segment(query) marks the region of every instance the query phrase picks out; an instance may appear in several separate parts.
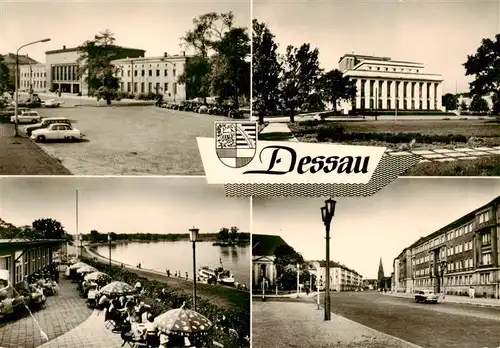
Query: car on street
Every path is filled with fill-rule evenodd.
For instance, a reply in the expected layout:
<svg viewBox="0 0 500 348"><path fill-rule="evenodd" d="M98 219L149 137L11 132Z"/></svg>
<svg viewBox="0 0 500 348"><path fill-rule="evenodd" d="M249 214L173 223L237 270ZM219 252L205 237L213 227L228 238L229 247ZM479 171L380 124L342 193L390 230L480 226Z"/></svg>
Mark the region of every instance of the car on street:
<svg viewBox="0 0 500 348"><path fill-rule="evenodd" d="M60 106L61 104L61 102L54 98L42 102L42 105L47 108L55 108Z"/></svg>
<svg viewBox="0 0 500 348"><path fill-rule="evenodd" d="M49 117L47 118L42 118L40 122L36 124L26 126L24 130L27 135L30 136L33 131L40 129L46 128L52 124L56 123L63 124L67 124L71 126L71 122L68 118L64 117Z"/></svg>
<svg viewBox="0 0 500 348"><path fill-rule="evenodd" d="M33 111L29 110L31 111L25 111L21 113L21 114L17 116L18 123L36 123L40 122L41 118L41 117L37 111ZM12 115L10 119L12 123L16 123L16 117Z"/></svg>
<svg viewBox="0 0 500 348"><path fill-rule="evenodd" d="M62 123L54 123L45 128L32 131L30 138L35 141L40 142L49 140L53 141L62 140L72 140L74 141L79 140L84 136L79 130L74 128L70 125Z"/></svg>
<svg viewBox="0 0 500 348"><path fill-rule="evenodd" d="M0 116L14 116L15 114L15 107L13 106L9 106L1 110L0 111ZM28 108L18 108L18 115L20 115L24 112L29 111L31 110Z"/></svg>
<svg viewBox="0 0 500 348"><path fill-rule="evenodd" d="M438 301L438 295L435 294L434 291L430 290L421 290L416 292L415 297L415 302L420 303L437 303Z"/></svg>

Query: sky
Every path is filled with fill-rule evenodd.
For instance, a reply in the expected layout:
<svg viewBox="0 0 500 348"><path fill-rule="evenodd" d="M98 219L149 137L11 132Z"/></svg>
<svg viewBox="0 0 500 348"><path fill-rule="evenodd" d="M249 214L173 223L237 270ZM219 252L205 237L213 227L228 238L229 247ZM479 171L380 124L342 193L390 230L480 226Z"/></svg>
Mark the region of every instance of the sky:
<svg viewBox="0 0 500 348"><path fill-rule="evenodd" d="M365 278L377 278L379 260L382 259L385 275L389 277L393 270L392 263L402 250L420 238L436 231L464 215L489 202L500 195L500 179L492 178L399 178L371 197L337 199L335 214L331 226L330 259L342 263L358 272ZM325 230L321 217L320 209L324 204L324 199L318 198L253 198L253 233L279 235L291 246L308 260L325 260Z"/></svg>
<svg viewBox="0 0 500 348"><path fill-rule="evenodd" d="M194 226L200 229L200 233L217 233L221 227L237 226L242 231L250 231L250 202L248 198L225 198L223 186L206 184L206 178L123 178L119 177L107 178L87 178L27 177L23 178L13 177L2 177L0 181L0 218L17 226L30 225L37 218L52 218L62 223L69 233L76 234L76 190L78 190L78 229L80 233L89 233L93 228L102 233L112 232L121 233L188 233L188 229Z"/></svg>
<svg viewBox="0 0 500 348"><path fill-rule="evenodd" d="M45 51L59 49L64 45L68 47L76 47L87 40L93 39L95 34L108 29L115 34L116 44L121 46L146 50L146 56L159 56L167 52L171 54L178 54L184 49L179 46L181 37L192 28L192 19L208 12L224 12L233 11L236 25L250 27L250 0L223 1L192 0L176 1L171 0L155 1L134 0L124 1L80 1L70 0L48 1L33 0L27 1L12 1L0 0L0 53L15 53L21 45L45 38L51 38L50 42L33 45L20 50L20 54L26 54L40 62L45 62Z"/></svg>
<svg viewBox="0 0 500 348"><path fill-rule="evenodd" d="M467 55L475 54L484 37L494 38L495 34L500 33L500 1L495 0L327 0L291 1L253 0L253 16L262 22L267 23L282 51L290 44L298 47L304 43L310 43L313 48L318 47L321 66L327 70L338 68L338 61L345 53L352 53L390 57L395 60L413 61L425 64L427 73L443 74L443 93L467 92L471 77L465 77L465 70L462 64L467 60Z"/></svg>

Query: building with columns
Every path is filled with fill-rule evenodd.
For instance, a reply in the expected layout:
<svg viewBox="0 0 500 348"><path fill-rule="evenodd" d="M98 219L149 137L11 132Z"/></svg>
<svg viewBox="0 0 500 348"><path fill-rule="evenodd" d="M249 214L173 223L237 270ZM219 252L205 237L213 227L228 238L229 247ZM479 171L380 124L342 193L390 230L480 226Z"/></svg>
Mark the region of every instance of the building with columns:
<svg viewBox="0 0 500 348"><path fill-rule="evenodd" d="M276 267L274 263L275 259L275 252L278 247L288 245L280 236L270 235L252 234L252 283L254 289L262 289L263 285L267 290L276 287L277 275Z"/></svg>
<svg viewBox="0 0 500 348"><path fill-rule="evenodd" d="M474 288L476 297L500 298L500 197L499 197L452 222L438 230L418 240L403 250L394 261L394 291L411 293L419 290L427 289L452 295L467 295L469 288Z"/></svg>
<svg viewBox="0 0 500 348"><path fill-rule="evenodd" d="M427 110L442 111L442 104L441 100L443 79L441 75L427 73L423 64L414 62L392 60L388 57L381 57L352 54L345 54L339 61L339 69L345 76L356 82L357 91L356 98L351 102L350 109L365 110L413 110L417 111Z"/></svg>
<svg viewBox="0 0 500 348"><path fill-rule="evenodd" d="M117 75L120 79L120 91L135 94L146 94L151 93L163 95L165 100L176 102L184 101L187 98L185 84L178 83L178 77L183 74L187 60L190 58L185 55L185 51L180 54L172 55L165 54L159 57L149 57L127 58L116 60L112 62L117 68Z"/></svg>

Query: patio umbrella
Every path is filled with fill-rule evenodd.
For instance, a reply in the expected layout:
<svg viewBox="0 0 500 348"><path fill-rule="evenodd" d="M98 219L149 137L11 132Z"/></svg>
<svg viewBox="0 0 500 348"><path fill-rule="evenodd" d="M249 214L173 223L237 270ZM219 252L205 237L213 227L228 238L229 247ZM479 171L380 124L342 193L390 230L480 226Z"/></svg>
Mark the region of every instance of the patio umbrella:
<svg viewBox="0 0 500 348"><path fill-rule="evenodd" d="M194 337L205 336L212 327L213 325L211 321L199 313L191 310L185 309L182 307L165 312L154 319L154 322L159 329L169 334Z"/></svg>
<svg viewBox="0 0 500 348"><path fill-rule="evenodd" d="M78 262L74 264L69 267L71 269L78 269L85 266L89 266L88 265L82 262Z"/></svg>
<svg viewBox="0 0 500 348"><path fill-rule="evenodd" d="M112 296L114 296L132 294L136 291L133 287L126 283L117 281L114 281L101 288L100 293Z"/></svg>
<svg viewBox="0 0 500 348"><path fill-rule="evenodd" d="M97 271L97 269L91 266L86 265L86 266L81 267L77 269L77 273L85 274L88 273L92 273L96 271Z"/></svg>
<svg viewBox="0 0 500 348"><path fill-rule="evenodd" d="M95 271L86 275L85 274L84 280L87 281L98 281L108 279L109 279L110 281L111 277L105 273L99 271Z"/></svg>

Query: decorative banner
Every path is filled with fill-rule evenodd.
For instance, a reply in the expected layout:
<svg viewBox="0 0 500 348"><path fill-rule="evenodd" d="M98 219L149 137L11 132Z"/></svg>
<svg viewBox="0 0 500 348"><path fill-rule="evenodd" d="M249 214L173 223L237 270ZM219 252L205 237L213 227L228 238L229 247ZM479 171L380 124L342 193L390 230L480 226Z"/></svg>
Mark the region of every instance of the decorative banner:
<svg viewBox="0 0 500 348"><path fill-rule="evenodd" d="M250 196L369 196L378 191L421 160L417 155L404 155L394 156L385 154L386 147L344 145L325 143L314 143L258 141L257 136L258 125L254 122L242 121L240 122L215 122L215 138L197 138L199 148L208 184L225 184L226 195L234 197Z"/></svg>

